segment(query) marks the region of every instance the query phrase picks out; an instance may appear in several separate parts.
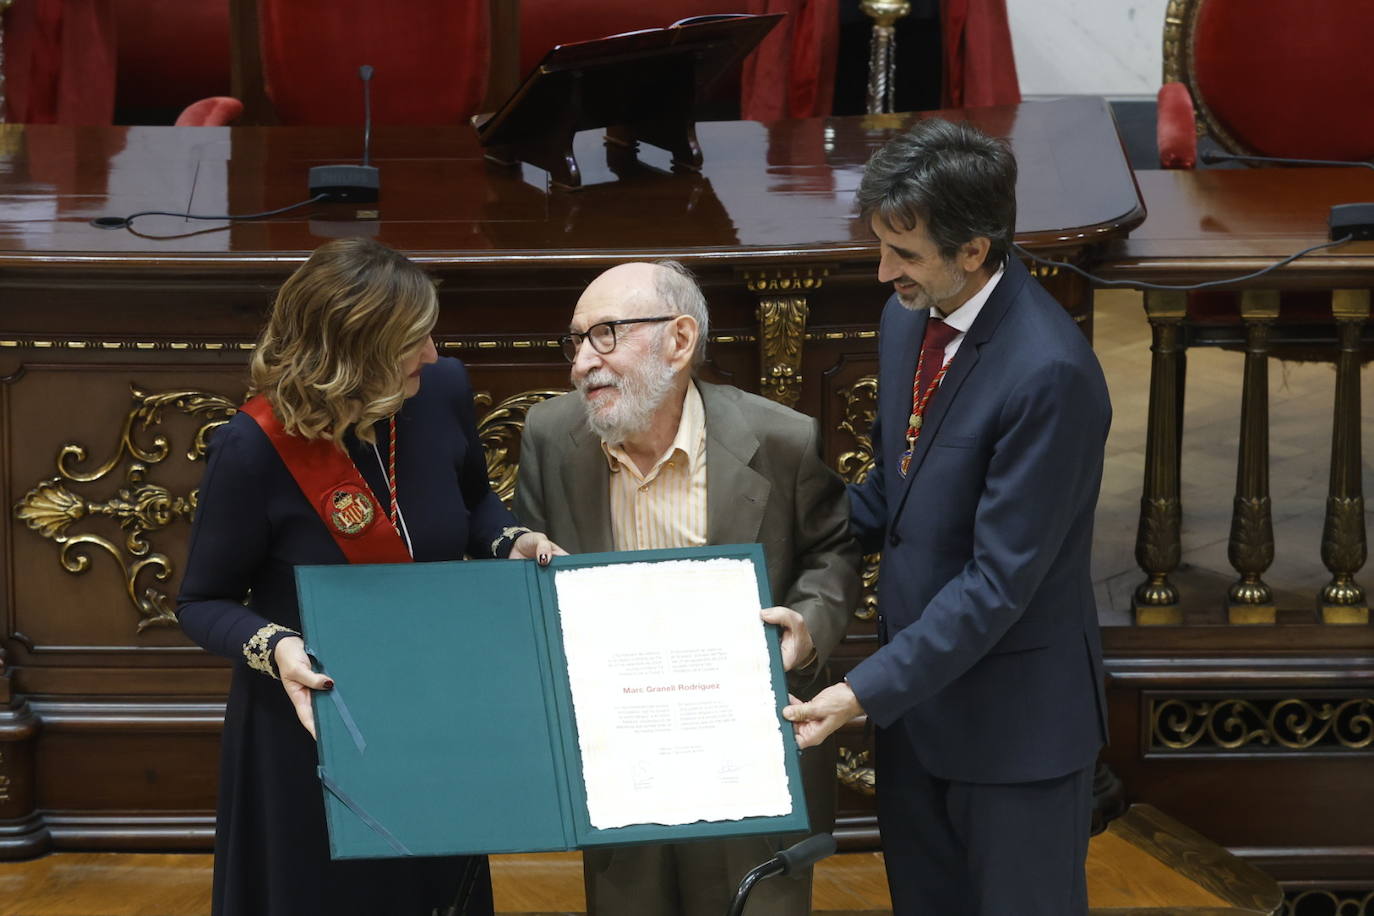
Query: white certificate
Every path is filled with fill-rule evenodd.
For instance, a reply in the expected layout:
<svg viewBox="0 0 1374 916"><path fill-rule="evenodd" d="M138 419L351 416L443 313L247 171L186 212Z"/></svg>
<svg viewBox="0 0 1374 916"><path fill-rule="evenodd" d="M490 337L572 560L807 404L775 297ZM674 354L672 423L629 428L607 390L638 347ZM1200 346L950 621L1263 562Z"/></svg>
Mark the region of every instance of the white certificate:
<svg viewBox="0 0 1374 916"><path fill-rule="evenodd" d="M772 684L754 564L748 559L718 559L620 563L556 571L555 583L591 825L600 830L639 824L672 825L791 814L792 810L780 716Z"/></svg>

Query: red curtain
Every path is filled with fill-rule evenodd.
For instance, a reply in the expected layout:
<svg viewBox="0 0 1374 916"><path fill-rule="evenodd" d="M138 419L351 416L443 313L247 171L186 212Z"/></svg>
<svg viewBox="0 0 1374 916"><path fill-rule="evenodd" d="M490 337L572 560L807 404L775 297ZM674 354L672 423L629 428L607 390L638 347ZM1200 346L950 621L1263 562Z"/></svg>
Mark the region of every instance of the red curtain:
<svg viewBox="0 0 1374 916"><path fill-rule="evenodd" d="M12 5L5 14L5 88L8 121L19 123L108 124L112 123L115 93L115 33L110 0L25 0Z"/></svg>
<svg viewBox="0 0 1374 916"><path fill-rule="evenodd" d="M741 117L747 120L768 120L828 116L832 111L838 42L838 0L751 0L749 12L756 14L782 12L788 14L745 62L742 77Z"/></svg>
<svg viewBox="0 0 1374 916"><path fill-rule="evenodd" d="M1016 104L1021 101L1005 0L945 0L941 3L942 37L944 53L942 107L950 108Z"/></svg>

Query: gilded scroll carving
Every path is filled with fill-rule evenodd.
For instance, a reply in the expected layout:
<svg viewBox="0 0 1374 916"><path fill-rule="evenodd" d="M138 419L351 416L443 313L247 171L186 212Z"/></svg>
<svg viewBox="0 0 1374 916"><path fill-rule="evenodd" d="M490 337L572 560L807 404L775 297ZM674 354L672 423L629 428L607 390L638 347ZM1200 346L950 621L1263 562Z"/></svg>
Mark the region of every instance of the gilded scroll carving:
<svg viewBox="0 0 1374 916"><path fill-rule="evenodd" d="M802 343L804 339L808 308L805 297L769 297L761 300L757 308L761 342L761 365L760 390L766 397L793 408L800 399Z"/></svg>
<svg viewBox="0 0 1374 916"><path fill-rule="evenodd" d="M493 490L508 506L513 499L519 463L510 459L518 445L529 409L541 402L565 392L558 389L543 389L523 392L507 398L492 407L492 395L485 391L476 393L473 400L479 409L488 408L477 422L477 431L485 451L488 475Z"/></svg>
<svg viewBox="0 0 1374 916"><path fill-rule="evenodd" d="M838 750L838 760L836 764L836 776L841 785L845 786L861 794L871 796L875 794L876 777L875 772L870 760L870 752L866 750L857 753L841 746Z"/></svg>
<svg viewBox="0 0 1374 916"><path fill-rule="evenodd" d="M802 349L806 334L808 307L805 293L821 288L829 270L825 268L796 267L792 268L741 271L741 275L749 291L760 296L756 316L759 327L760 365L760 391L764 396L788 406L795 406L800 398Z"/></svg>
<svg viewBox="0 0 1374 916"><path fill-rule="evenodd" d="M1234 698L1154 698L1150 699L1151 751L1173 751L1367 751L1374 748L1374 696L1353 697L1252 699Z"/></svg>
<svg viewBox="0 0 1374 916"><path fill-rule="evenodd" d="M847 483L861 483L874 465L871 436L871 428L876 415L878 382L875 375L861 377L854 385L838 393L845 401L844 416L838 427L853 438L856 447L841 454L836 463L838 473ZM863 620L875 619L877 612L876 588L881 558L881 553L864 555L861 570L861 595L859 607L854 611L856 617Z"/></svg>
<svg viewBox="0 0 1374 916"><path fill-rule="evenodd" d="M119 438L109 457L92 469L80 469L89 456L85 447L71 442L60 448L56 462L58 475L36 484L14 507L15 516L40 536L59 545L58 561L68 573L81 574L91 567L91 547L110 555L122 570L127 596L140 615L139 632L151 626L176 626L176 618L168 595L146 581L167 582L174 571L167 555L154 550L146 535L162 530L177 520L191 520L196 506L196 490L181 496L146 480L150 466L162 463L172 452L169 438L159 431L146 443L139 438L162 424L164 409L202 420L184 454L190 462L205 458L210 432L230 419L237 407L229 399L208 392L185 390L152 393L131 385L133 404L126 416ZM106 501L89 499L67 484L100 482L125 463L124 484ZM94 533L78 531L79 522L102 517L116 521L125 534L122 545Z"/></svg>

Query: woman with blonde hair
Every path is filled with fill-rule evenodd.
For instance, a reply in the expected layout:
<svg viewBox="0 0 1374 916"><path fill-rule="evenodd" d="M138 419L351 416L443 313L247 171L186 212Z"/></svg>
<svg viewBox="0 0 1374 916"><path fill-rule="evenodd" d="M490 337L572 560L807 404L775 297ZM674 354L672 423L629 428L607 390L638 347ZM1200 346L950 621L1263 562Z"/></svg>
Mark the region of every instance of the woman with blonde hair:
<svg viewBox="0 0 1374 916"><path fill-rule="evenodd" d="M561 551L542 535L520 527L489 486L466 369L457 359L438 359L431 335L439 311L433 284L419 268L400 254L367 239L343 239L322 246L282 285L251 362L250 401L212 438L178 606L183 630L204 648L235 660L223 734L212 912L217 916L370 916L492 912L490 881L484 857L330 861L309 696L334 687L327 675L312 671L301 637L293 567L303 564L455 560L470 557L548 558ZM378 631L388 627L384 608L379 610Z"/></svg>

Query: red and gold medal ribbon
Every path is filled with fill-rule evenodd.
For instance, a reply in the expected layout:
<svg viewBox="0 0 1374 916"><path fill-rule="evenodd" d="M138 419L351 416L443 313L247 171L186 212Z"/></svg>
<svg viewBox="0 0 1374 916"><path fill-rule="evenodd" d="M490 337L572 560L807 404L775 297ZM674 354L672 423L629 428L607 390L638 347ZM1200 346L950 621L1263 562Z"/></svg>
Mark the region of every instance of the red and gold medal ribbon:
<svg viewBox="0 0 1374 916"><path fill-rule="evenodd" d="M327 439L308 439L286 433L267 399L259 395L250 399L240 410L256 421L276 450L306 499L316 511L349 563L390 563L411 562L412 558L396 526L377 523L384 511L346 451ZM396 506L393 470L392 501Z"/></svg>
<svg viewBox="0 0 1374 916"><path fill-rule="evenodd" d="M923 349L918 358L917 370L913 382L913 404L906 435L908 448L902 454L899 467L900 475L904 478L908 472L916 443L920 434L927 405L930 399L939 386L952 360L944 362L922 395L919 385L921 377L925 352Z"/></svg>

